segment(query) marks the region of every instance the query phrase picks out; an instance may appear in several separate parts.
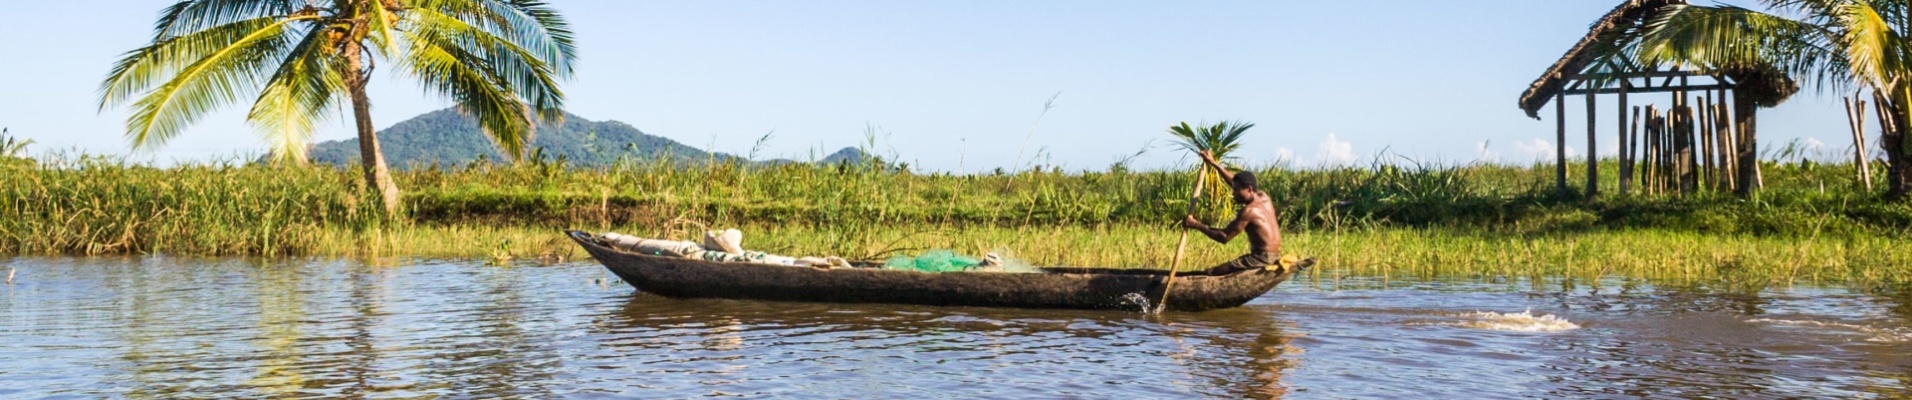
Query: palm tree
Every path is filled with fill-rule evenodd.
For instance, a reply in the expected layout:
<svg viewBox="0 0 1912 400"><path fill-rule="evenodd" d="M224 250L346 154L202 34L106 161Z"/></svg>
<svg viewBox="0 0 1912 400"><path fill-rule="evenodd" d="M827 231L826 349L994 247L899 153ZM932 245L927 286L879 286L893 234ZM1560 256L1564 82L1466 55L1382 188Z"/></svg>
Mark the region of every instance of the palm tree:
<svg viewBox="0 0 1912 400"><path fill-rule="evenodd" d="M1824 92L1842 92L1852 89L1869 89L1881 107L1882 144L1889 158L1889 197L1900 198L1912 191L1912 142L1907 141L1908 122L1912 122L1912 45L1905 41L1912 29L1912 3L1906 0L1763 0L1770 13L1730 6L1669 5L1641 29L1633 56L1640 64L1676 63L1699 66L1726 73L1744 86L1749 81L1760 87L1792 75ZM1748 110L1752 103L1771 103L1771 99L1754 98L1736 102L1736 108ZM1742 163L1755 162L1753 157L1742 157ZM1754 169L1741 167L1742 175Z"/></svg>
<svg viewBox="0 0 1912 400"><path fill-rule="evenodd" d="M246 121L268 140L275 161L304 163L307 143L318 121L335 115L343 100L351 104L366 183L380 195L388 215L397 211L400 195L382 156L370 116L366 84L381 60L400 74L417 79L427 91L447 97L474 120L504 153L515 159L522 156L537 124L560 120L563 98L556 81L569 77L576 56L572 35L564 18L538 0L183 0L161 11L151 43L123 55L100 86L101 110L131 101L132 114L126 121L127 137L135 149L161 145L212 110L255 95Z"/></svg>
<svg viewBox="0 0 1912 400"><path fill-rule="evenodd" d="M0 128L0 159L19 158L25 157L25 147L34 143L33 139L17 139L12 137L6 128Z"/></svg>
<svg viewBox="0 0 1912 400"><path fill-rule="evenodd" d="M1218 161L1225 163L1232 158L1231 154L1240 147L1240 141L1245 132L1256 124L1239 121L1223 121L1208 125L1192 126L1185 121L1169 127L1168 132L1176 138L1175 145L1196 153L1207 151ZM1203 185L1211 199L1228 199L1229 184L1216 174L1201 174Z"/></svg>

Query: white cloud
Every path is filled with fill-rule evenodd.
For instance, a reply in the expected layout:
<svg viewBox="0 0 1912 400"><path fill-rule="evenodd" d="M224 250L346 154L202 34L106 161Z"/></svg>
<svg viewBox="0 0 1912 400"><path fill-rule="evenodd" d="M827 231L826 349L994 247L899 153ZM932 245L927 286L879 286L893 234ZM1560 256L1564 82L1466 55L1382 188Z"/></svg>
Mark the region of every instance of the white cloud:
<svg viewBox="0 0 1912 400"><path fill-rule="evenodd" d="M1322 165L1343 165L1352 163L1355 159L1350 142L1338 140L1336 134L1330 132L1327 137L1320 143L1317 158Z"/></svg>
<svg viewBox="0 0 1912 400"><path fill-rule="evenodd" d="M1526 156L1535 161L1551 161L1555 158L1557 149L1553 143L1543 139L1536 138L1529 141L1516 140L1514 144L1516 148L1521 155ZM1572 158L1578 155L1577 151L1574 147L1568 146L1565 151L1567 157Z"/></svg>
<svg viewBox="0 0 1912 400"><path fill-rule="evenodd" d="M1803 145L1807 151L1815 153L1825 152L1826 144L1814 137L1805 137L1803 140Z"/></svg>
<svg viewBox="0 0 1912 400"><path fill-rule="evenodd" d="M1295 156L1293 151L1285 147L1277 147L1275 150L1275 163L1286 163L1297 164L1301 162L1301 160Z"/></svg>
<svg viewBox="0 0 1912 400"><path fill-rule="evenodd" d="M1490 163L1499 161L1499 155L1489 149L1490 141L1483 141L1477 144L1478 154L1477 161Z"/></svg>

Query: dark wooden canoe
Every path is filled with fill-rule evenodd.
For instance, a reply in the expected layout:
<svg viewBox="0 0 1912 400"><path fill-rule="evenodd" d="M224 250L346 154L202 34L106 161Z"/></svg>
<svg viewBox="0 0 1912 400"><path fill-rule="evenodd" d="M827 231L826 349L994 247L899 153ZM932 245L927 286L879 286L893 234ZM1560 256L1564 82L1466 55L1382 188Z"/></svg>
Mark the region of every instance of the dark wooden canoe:
<svg viewBox="0 0 1912 400"><path fill-rule="evenodd" d="M920 304L925 305L1037 308L1108 309L1140 310L1135 298L1160 301L1166 276L1164 271L1078 268L1047 268L1041 273L954 272L939 273L861 268L823 269L740 263L724 263L647 255L613 249L596 241L591 234L571 230L568 235L622 280L647 293L680 298L718 298L816 302ZM1218 276L1178 273L1167 309L1182 311L1198 311L1239 306L1270 291L1293 274L1260 269ZM1311 265L1313 260L1305 260L1290 272Z"/></svg>

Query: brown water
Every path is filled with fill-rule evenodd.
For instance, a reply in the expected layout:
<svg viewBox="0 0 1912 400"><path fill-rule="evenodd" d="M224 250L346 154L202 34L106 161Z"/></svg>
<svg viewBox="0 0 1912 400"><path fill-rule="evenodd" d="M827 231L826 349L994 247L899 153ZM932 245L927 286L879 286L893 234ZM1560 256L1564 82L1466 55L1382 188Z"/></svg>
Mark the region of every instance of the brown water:
<svg viewBox="0 0 1912 400"><path fill-rule="evenodd" d="M1912 303L1822 287L1737 295L1609 281L1602 287L1553 283L1403 283L1364 279L1291 282L1244 308L1149 317L1140 313L675 300L637 294L593 264L498 267L451 261L376 267L351 262L172 259L16 259L0 263L19 270L15 284L0 288L0 398L79 397L608 397L674 398L712 396L859 398L966 397L1211 398L1545 398L1573 397L1850 398L1905 396L1912 384Z"/></svg>

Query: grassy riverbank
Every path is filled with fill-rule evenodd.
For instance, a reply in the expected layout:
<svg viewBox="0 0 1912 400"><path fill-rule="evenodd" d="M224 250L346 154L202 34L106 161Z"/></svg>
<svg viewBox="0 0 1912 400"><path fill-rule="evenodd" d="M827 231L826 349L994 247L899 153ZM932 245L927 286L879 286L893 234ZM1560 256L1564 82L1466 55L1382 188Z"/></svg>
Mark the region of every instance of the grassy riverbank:
<svg viewBox="0 0 1912 400"><path fill-rule="evenodd" d="M889 166L792 164L754 168L732 163L625 162L609 168L579 169L553 162L428 168L397 174L408 208L399 218L383 219L351 169L216 163L154 169L109 158L81 157L0 165L0 254L106 254L407 256L535 259L580 256L556 234L557 229L616 230L643 235L687 235L700 225L744 227L751 247L793 254L833 254L870 257L921 248L952 248L969 252L1004 250L1038 265L1163 266L1178 235L1169 224L1184 209L1191 176L1185 172L1131 171L1117 166L1099 171L969 175L917 174ZM1587 276L1606 274L1692 280L1898 282L1912 260L1900 250L1912 228L1912 205L1881 200L1852 183L1850 165L1789 162L1766 164L1767 190L1754 200L1707 193L1688 196L1610 194L1588 200L1553 195L1549 166L1477 165L1426 167L1381 164L1328 170L1261 169L1264 185L1279 203L1291 250L1316 256L1334 273L1403 276ZM1238 248L1196 244L1190 266L1217 263ZM1213 198L1209 220L1221 219L1225 205Z"/></svg>

